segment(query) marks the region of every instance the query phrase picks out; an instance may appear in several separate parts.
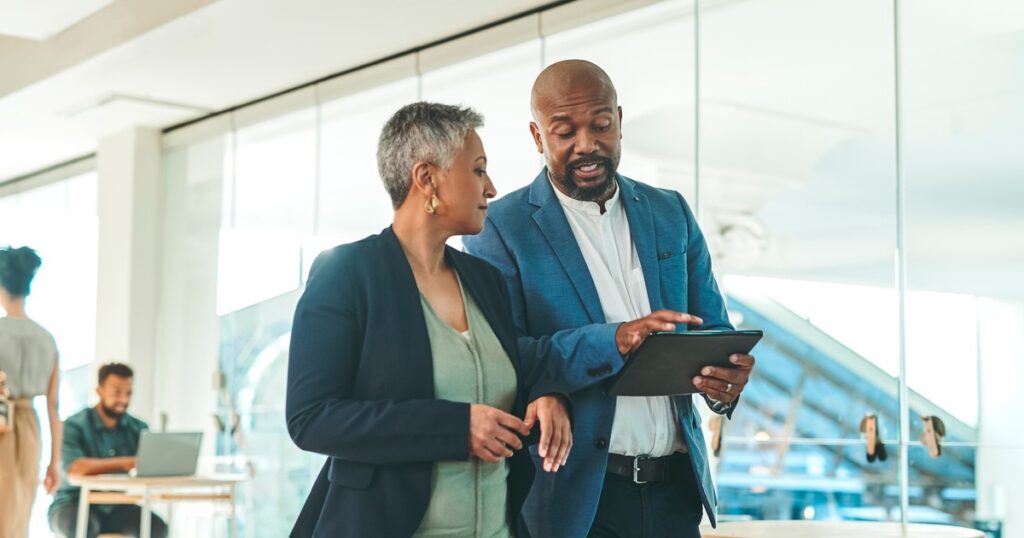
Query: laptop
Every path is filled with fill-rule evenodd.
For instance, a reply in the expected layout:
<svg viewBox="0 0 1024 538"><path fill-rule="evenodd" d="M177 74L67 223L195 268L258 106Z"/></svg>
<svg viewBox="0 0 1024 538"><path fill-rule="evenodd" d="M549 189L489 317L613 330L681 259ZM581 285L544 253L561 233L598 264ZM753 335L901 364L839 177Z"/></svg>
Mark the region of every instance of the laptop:
<svg viewBox="0 0 1024 538"><path fill-rule="evenodd" d="M202 432L176 432L172 433L143 431L140 438L136 466L132 476L143 477L190 476L195 474L199 456L202 438Z"/></svg>

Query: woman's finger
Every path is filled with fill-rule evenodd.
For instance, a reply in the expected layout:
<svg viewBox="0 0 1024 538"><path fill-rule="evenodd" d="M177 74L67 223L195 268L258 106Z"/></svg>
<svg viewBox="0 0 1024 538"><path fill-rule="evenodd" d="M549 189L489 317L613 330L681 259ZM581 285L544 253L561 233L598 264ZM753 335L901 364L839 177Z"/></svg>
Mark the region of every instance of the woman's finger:
<svg viewBox="0 0 1024 538"><path fill-rule="evenodd" d="M499 461L504 457L506 457L506 453L511 453L506 447L496 440L492 439L483 446L482 454L483 453L485 457L480 458L489 463L495 463Z"/></svg>
<svg viewBox="0 0 1024 538"><path fill-rule="evenodd" d="M494 433L494 437L497 441L505 446L518 450L522 448L522 442L514 432L504 428L497 428Z"/></svg>
<svg viewBox="0 0 1024 538"><path fill-rule="evenodd" d="M523 421L513 415L499 411L497 411L497 424L505 428L517 432L521 435L528 436L531 428Z"/></svg>

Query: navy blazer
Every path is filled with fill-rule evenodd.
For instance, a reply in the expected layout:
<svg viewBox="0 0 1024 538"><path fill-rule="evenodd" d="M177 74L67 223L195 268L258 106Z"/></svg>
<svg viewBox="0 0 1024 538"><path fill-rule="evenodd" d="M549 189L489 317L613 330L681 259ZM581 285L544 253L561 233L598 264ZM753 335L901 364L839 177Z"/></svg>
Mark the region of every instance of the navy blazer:
<svg viewBox="0 0 1024 538"><path fill-rule="evenodd" d="M430 343L418 291L410 265L391 227L377 235L325 251L313 263L305 291L298 303L293 324L288 367L286 414L288 431L299 448L328 456L292 531L292 537L323 536L409 536L419 527L429 503L432 472L435 461L468 461L470 404L435 399ZM445 260L458 274L465 289L483 313L514 366L519 389L513 412L522 418L528 401L558 391L547 388L541 360L526 364L519 360L508 292L500 272L482 260L446 247ZM510 460L508 509L510 528L517 528L521 506L533 480L534 465L524 449Z"/></svg>

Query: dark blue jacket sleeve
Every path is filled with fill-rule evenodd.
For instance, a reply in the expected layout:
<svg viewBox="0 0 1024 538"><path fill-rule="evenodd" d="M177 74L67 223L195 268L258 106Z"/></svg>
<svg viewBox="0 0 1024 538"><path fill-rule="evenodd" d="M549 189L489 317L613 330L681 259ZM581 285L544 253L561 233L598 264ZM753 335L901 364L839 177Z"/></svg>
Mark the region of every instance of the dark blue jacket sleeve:
<svg viewBox="0 0 1024 538"><path fill-rule="evenodd" d="M558 331L550 335L536 337L529 335L526 320L526 310L524 294L516 262L510 253L494 222L488 219L482 232L478 235L465 237L463 243L468 253L484 259L497 268L504 278L509 295L513 318L518 336L517 345L522 362L529 364L541 364L550 383L548 387L564 393L576 392L617 373L624 363L615 343L615 333L619 324L615 323L589 325L582 327Z"/></svg>
<svg viewBox="0 0 1024 538"><path fill-rule="evenodd" d="M467 460L469 456L469 404L436 399L391 400L385 399L373 400L353 398L354 387L361 354L363 337L392 337L401 331L401 327L371 328L364 331L365 305L359 305L358 282L352 278L351 269L356 260L346 260L346 253L335 250L320 255L312 266L306 289L297 306L292 331L288 368L286 415L288 431L296 445L305 450L351 461L374 464L387 464L447 460ZM401 375L401 372L387 372L380 375Z"/></svg>

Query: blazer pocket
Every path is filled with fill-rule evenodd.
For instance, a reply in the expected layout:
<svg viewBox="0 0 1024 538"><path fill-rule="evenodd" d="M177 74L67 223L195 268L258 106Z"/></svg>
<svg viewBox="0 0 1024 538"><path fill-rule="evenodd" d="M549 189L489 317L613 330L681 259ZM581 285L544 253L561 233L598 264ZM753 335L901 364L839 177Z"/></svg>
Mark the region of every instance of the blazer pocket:
<svg viewBox="0 0 1024 538"><path fill-rule="evenodd" d="M353 489L362 490L367 488L372 481L375 471L374 465L342 460L336 458L332 460L328 478L331 484Z"/></svg>

